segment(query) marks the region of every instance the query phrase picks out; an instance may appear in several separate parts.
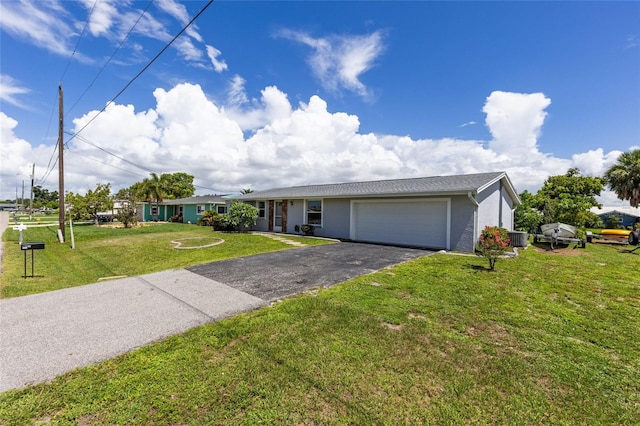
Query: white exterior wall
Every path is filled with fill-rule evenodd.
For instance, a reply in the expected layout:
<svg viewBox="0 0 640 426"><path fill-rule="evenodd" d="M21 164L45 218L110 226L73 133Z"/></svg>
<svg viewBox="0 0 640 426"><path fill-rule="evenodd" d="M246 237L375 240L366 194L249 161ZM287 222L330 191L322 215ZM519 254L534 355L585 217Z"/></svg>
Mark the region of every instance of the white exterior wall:
<svg viewBox="0 0 640 426"><path fill-rule="evenodd" d="M502 185L500 180L476 195L476 199L479 204L478 211L478 227L480 231L486 226L497 226L505 228L510 231L513 230L513 225L514 221L513 214L513 201L504 187Z"/></svg>
<svg viewBox="0 0 640 426"><path fill-rule="evenodd" d="M479 204L478 209L478 230L481 231L486 226L500 226L499 209L500 209L501 199L499 192L499 183L498 182L486 189L479 194L476 195L476 200Z"/></svg>

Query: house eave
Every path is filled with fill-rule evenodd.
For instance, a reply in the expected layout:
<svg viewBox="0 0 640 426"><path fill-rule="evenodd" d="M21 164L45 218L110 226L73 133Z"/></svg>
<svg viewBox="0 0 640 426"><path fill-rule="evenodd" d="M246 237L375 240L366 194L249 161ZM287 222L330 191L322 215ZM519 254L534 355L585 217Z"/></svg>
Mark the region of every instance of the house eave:
<svg viewBox="0 0 640 426"><path fill-rule="evenodd" d="M278 200L293 200L318 199L359 199L382 198L435 197L467 195L470 191L475 194L475 191L463 190L458 191L428 192L387 193L350 194L341 194L337 195L327 194L315 194L311 193L303 196L297 195L278 194L273 196L247 197L243 197L240 201L249 201Z"/></svg>

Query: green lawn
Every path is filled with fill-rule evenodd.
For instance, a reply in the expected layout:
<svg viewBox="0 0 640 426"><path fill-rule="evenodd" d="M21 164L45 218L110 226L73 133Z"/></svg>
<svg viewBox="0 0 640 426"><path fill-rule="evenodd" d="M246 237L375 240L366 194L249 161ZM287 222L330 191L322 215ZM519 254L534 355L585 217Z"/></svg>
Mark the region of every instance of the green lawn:
<svg viewBox="0 0 640 426"><path fill-rule="evenodd" d="M4 234L3 273L0 277L0 297L12 297L92 283L109 277L132 276L176 268L180 268L223 259L291 248L292 246L262 236L243 233L214 233L211 228L185 224L159 224L133 229L98 227L92 225L74 226L75 249L71 249L71 231L66 229L67 242L60 244L57 239L57 226L27 229L24 234L25 241L45 241L45 250L34 250L34 278L24 278L24 252L20 251L19 233L10 227ZM290 236L290 239L303 242L309 245L327 243L323 240ZM224 243L198 249L175 249L179 242L184 247L207 246L223 239ZM31 275L31 252L27 252L27 275Z"/></svg>
<svg viewBox="0 0 640 426"><path fill-rule="evenodd" d="M331 288L294 297L274 305L201 327L96 365L71 372L50 383L0 394L0 424L295 424L385 424L638 425L640 420L640 250L630 254L630 247L589 244L586 249L564 249L553 253L529 248L516 258L499 260L496 272L488 272L482 258L436 254L346 282Z"/></svg>

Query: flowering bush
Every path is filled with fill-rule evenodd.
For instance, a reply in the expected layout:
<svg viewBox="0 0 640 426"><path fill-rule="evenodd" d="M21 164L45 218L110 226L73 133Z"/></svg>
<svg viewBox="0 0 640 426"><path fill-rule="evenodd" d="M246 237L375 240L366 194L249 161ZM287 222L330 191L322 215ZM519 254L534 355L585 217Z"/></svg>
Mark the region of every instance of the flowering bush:
<svg viewBox="0 0 640 426"><path fill-rule="evenodd" d="M485 226L476 245L476 255L484 257L488 260L490 270L495 270L495 264L498 258L503 255L510 243L507 230L503 228L494 226Z"/></svg>

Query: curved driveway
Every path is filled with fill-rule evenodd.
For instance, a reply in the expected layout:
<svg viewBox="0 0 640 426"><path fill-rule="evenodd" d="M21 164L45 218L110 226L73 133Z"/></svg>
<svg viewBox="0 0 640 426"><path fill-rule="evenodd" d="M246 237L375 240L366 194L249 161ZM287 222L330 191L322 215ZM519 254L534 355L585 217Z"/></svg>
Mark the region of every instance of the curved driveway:
<svg viewBox="0 0 640 426"><path fill-rule="evenodd" d="M254 309L279 299L317 287L327 287L345 280L432 253L424 250L351 243L337 243L282 251L216 262L184 269L172 270L16 298L0 300L0 392L48 380L73 369L105 360L194 327Z"/></svg>

